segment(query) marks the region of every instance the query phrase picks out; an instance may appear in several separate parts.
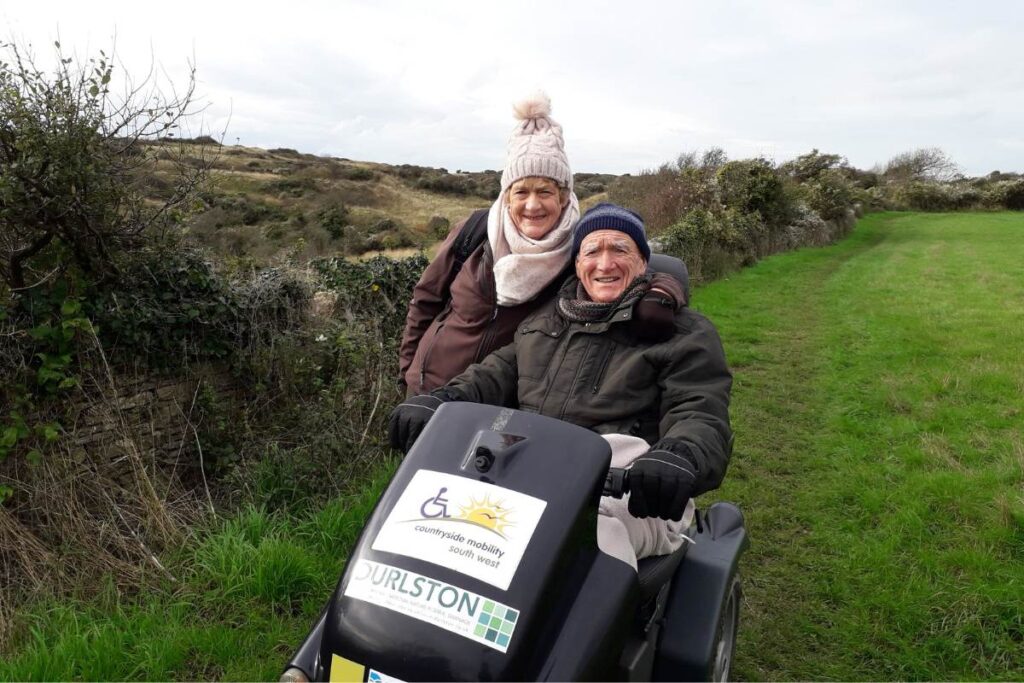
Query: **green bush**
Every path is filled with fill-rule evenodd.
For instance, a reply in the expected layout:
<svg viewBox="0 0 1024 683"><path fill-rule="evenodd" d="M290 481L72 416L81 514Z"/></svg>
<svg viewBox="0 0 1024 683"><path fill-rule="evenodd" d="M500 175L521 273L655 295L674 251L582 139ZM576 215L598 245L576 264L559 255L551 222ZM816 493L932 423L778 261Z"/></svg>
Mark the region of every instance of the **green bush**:
<svg viewBox="0 0 1024 683"><path fill-rule="evenodd" d="M117 287L100 289L92 298L90 314L115 358L122 352L134 352L136 358L151 367L181 366L192 360L226 357L236 344L234 329L239 313L237 300L227 283L213 269L212 265L196 252L154 249L142 251L127 263Z"/></svg>
<svg viewBox="0 0 1024 683"><path fill-rule="evenodd" d="M1014 180L1001 180L992 184L984 193L985 202L992 206L1014 210L1024 210L1024 179L1016 179Z"/></svg>
<svg viewBox="0 0 1024 683"><path fill-rule="evenodd" d="M167 198L157 203L145 201L145 177L155 171L159 155L144 142L167 136L191 110L192 79L181 98L165 99L151 83L143 82L123 99L117 101L109 91L115 60L101 51L98 57L82 61L64 55L56 43L54 70L48 74L40 69L14 45L0 45L0 226L0 277L15 290L31 286L52 271L63 272L71 265L92 281L116 276L118 253L138 248L148 233L171 230L181 222L206 171L205 163L186 159L181 148L165 147L160 151L179 163L180 175L160 192Z"/></svg>
<svg viewBox="0 0 1024 683"><path fill-rule="evenodd" d="M576 173L574 176L574 186L576 195L581 200L596 194L606 192L610 184L615 181L615 176L604 174L582 173Z"/></svg>
<svg viewBox="0 0 1024 683"><path fill-rule="evenodd" d="M428 175L420 177L416 183L416 187L431 191L451 194L464 195L470 194L474 188L468 179L460 175L450 174L444 174L442 175Z"/></svg>
<svg viewBox="0 0 1024 683"><path fill-rule="evenodd" d="M217 228L235 225L243 225L250 226L273 221L282 221L287 219L287 213L280 207L268 204L243 194L214 197L208 195L208 201L211 207L218 210L214 215L213 223Z"/></svg>
<svg viewBox="0 0 1024 683"><path fill-rule="evenodd" d="M414 167L410 169L400 169L399 176L406 178L415 178L414 187L428 191L465 196L477 196L490 200L496 199L500 192L500 176L494 172L486 172L474 174L466 173L448 173L443 169L437 170Z"/></svg>
<svg viewBox="0 0 1024 683"><path fill-rule="evenodd" d="M809 153L798 157L783 164L779 169L781 173L801 183L816 179L827 171L843 168L846 168L846 160L839 155L831 154L822 154L816 148Z"/></svg>
<svg viewBox="0 0 1024 683"><path fill-rule="evenodd" d="M315 260L312 264L328 288L338 293L347 316L351 318L369 316L379 322L387 337L397 337L404 327L406 308L410 294L428 262L424 255L420 254L415 256L398 260L376 256L364 262L355 262L335 258ZM382 308L381 302L387 304Z"/></svg>
<svg viewBox="0 0 1024 683"><path fill-rule="evenodd" d="M936 182L920 181L911 181L896 188L895 196L898 202L909 209L924 211L950 211L956 208L956 199L948 188Z"/></svg>
<svg viewBox="0 0 1024 683"><path fill-rule="evenodd" d="M341 176L344 179L354 181L368 181L376 179L376 174L370 169L363 167L347 166L342 169Z"/></svg>
<svg viewBox="0 0 1024 683"><path fill-rule="evenodd" d="M450 222L446 217L440 216L432 216L428 222L426 228L429 234L438 239L443 239L447 237L450 229Z"/></svg>
<svg viewBox="0 0 1024 683"><path fill-rule="evenodd" d="M339 203L326 207L319 212L317 216L322 227L331 235L332 239L338 239L344 236L344 229L347 224L350 212L347 206Z"/></svg>
<svg viewBox="0 0 1024 683"><path fill-rule="evenodd" d="M853 187L842 172L834 168L830 168L821 171L803 185L805 198L809 207L820 215L824 220L834 220L843 218L854 202L854 196Z"/></svg>
<svg viewBox="0 0 1024 683"><path fill-rule="evenodd" d="M716 178L722 203L727 207L734 208L744 213L757 213L770 225L782 225L790 215L790 204L785 194L782 182L770 163L763 159L748 160L727 162L719 168Z"/></svg>
<svg viewBox="0 0 1024 683"><path fill-rule="evenodd" d="M264 187L266 192L277 194L281 194L297 198L303 196L308 192L314 192L318 190L317 184L313 178L307 177L299 177L297 178L285 178L269 182Z"/></svg>

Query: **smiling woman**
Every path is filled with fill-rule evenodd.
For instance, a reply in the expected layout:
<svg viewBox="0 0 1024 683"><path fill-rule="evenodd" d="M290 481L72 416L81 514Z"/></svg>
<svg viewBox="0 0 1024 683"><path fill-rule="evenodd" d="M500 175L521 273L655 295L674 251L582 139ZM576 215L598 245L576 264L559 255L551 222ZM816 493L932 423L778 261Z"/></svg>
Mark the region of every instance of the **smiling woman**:
<svg viewBox="0 0 1024 683"><path fill-rule="evenodd" d="M538 240L546 236L557 224L562 212L569 202L570 194L568 188L560 188L556 182L547 178L531 176L515 182L508 190L507 201L509 214L514 224L522 235L533 240Z"/></svg>
<svg viewBox="0 0 1024 683"><path fill-rule="evenodd" d="M414 289L401 348L400 379L410 394L426 393L440 386L494 350L508 343L520 320L553 297L568 268L572 230L579 217L579 205L573 190L573 177L565 151L562 127L550 117L551 102L540 92L514 106L517 123L508 142L500 194L489 210L455 226ZM470 253L459 256L464 228L471 226L474 230L486 219L486 237Z"/></svg>

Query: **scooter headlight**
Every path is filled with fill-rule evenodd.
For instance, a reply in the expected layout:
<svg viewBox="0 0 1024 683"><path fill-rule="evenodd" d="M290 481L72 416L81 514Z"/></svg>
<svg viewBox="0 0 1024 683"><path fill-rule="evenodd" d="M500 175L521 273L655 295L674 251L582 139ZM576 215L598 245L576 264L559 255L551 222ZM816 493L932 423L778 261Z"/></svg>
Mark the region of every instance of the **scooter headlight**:
<svg viewBox="0 0 1024 683"><path fill-rule="evenodd" d="M290 667L282 674L279 680L279 683L309 683L309 680L306 675L301 669L294 667Z"/></svg>

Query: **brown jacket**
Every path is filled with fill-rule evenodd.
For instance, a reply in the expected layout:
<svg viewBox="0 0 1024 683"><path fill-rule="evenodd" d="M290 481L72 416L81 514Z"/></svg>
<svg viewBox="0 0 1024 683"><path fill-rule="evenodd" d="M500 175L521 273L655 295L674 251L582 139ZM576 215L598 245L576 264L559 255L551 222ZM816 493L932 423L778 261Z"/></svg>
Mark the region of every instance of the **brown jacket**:
<svg viewBox="0 0 1024 683"><path fill-rule="evenodd" d="M605 434L618 433L636 435L653 444L664 437L684 441L696 460L698 493L715 488L721 483L727 466L732 436L728 409L732 379L717 330L705 317L686 307L675 314L676 335L656 344L639 340L632 322L634 308L623 303L606 322L580 323L564 319L553 300L520 323L512 343L470 367L447 385L465 400L515 408L556 418ZM578 280L574 276L563 285L562 296L574 297Z"/></svg>
<svg viewBox="0 0 1024 683"><path fill-rule="evenodd" d="M486 239L466 260L458 274L453 276L455 265L454 242L466 221L462 221L454 226L433 260L427 267L413 291L400 350L400 377L405 381L409 395L426 393L443 385L474 362L478 362L495 350L509 343L517 326L525 317L554 296L569 270L556 275L549 286L534 300L517 306L507 307L497 305L493 269L493 255Z"/></svg>

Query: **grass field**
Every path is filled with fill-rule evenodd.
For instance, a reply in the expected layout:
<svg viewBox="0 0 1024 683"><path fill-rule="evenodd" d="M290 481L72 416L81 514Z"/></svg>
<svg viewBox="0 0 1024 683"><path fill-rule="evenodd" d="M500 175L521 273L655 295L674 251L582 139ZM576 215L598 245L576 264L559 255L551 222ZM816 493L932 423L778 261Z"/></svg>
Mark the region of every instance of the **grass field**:
<svg viewBox="0 0 1024 683"><path fill-rule="evenodd" d="M1024 214L996 214L874 214L862 220L850 238L835 246L781 255L695 292L695 305L719 326L736 378L732 409L738 445L724 488L711 497L739 501L747 516L752 546L742 565L746 590L735 674L740 679L1024 679L1024 219ZM83 602L41 598L19 615L18 638L0 657L0 679L272 679L305 632L338 575L340 561L389 473L386 467L375 473L362 493L290 519L251 509L200 537L172 563L179 582L141 598L123 598L111 587Z"/></svg>
<svg viewBox="0 0 1024 683"><path fill-rule="evenodd" d="M851 238L836 246L775 257L730 279L700 289L695 303L719 325L736 375L733 414L739 444L720 497L739 501L747 513L753 545L744 567L747 595L738 656L738 676L747 679L1024 679L1024 214L880 214L862 220Z"/></svg>

